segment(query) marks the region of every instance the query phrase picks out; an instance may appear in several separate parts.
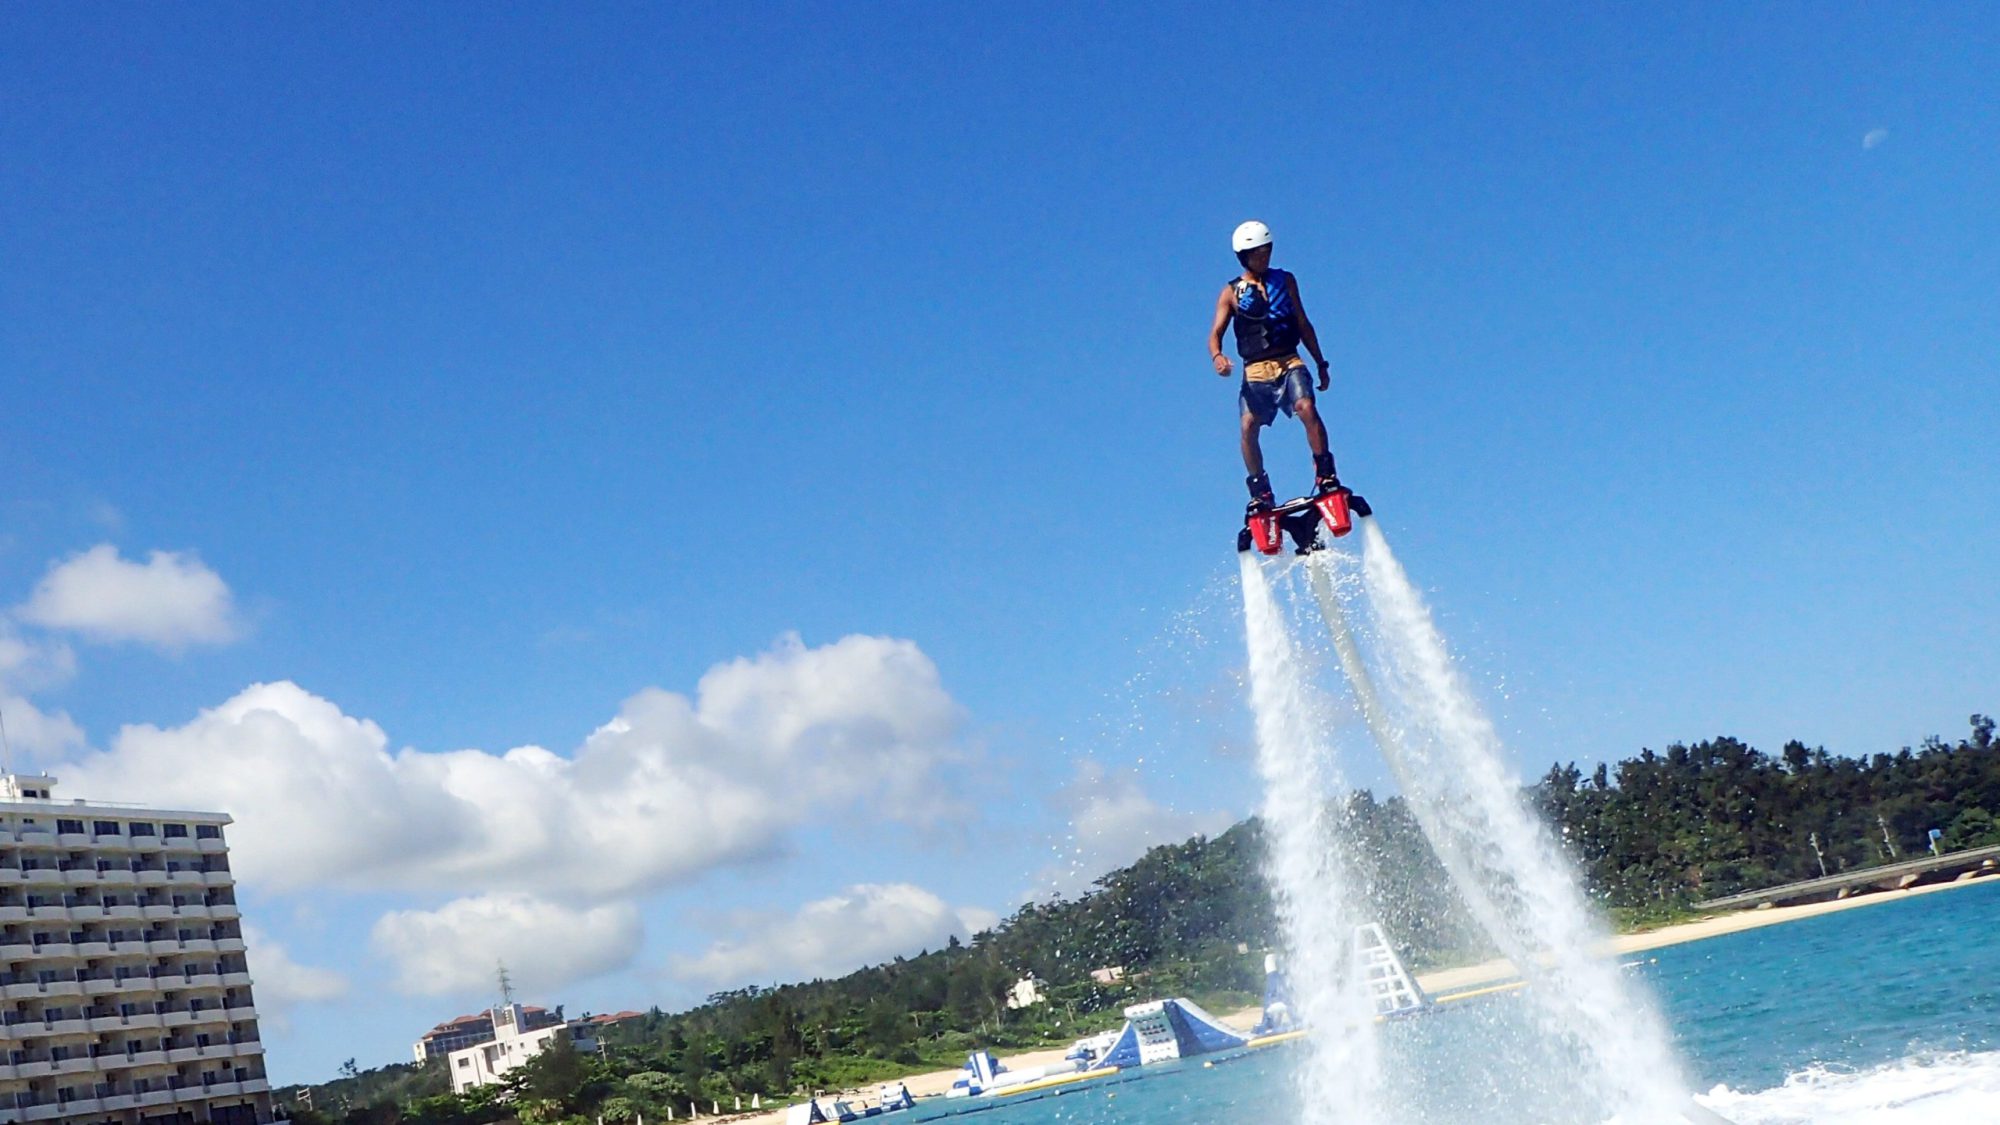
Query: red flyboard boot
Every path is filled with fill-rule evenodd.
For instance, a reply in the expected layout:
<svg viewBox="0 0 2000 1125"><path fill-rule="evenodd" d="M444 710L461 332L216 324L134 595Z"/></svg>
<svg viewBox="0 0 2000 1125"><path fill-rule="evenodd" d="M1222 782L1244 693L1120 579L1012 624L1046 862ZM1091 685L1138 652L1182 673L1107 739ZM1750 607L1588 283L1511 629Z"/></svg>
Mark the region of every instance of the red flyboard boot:
<svg viewBox="0 0 2000 1125"><path fill-rule="evenodd" d="M1246 524L1257 548L1263 554L1276 554L1281 548L1279 518L1275 512L1275 500L1267 473L1259 472L1245 479L1251 498L1246 509Z"/></svg>
<svg viewBox="0 0 2000 1125"><path fill-rule="evenodd" d="M1332 535L1336 538L1348 534L1351 529L1351 514L1348 502L1349 492L1342 485L1337 475L1333 455L1328 451L1314 455L1315 473L1315 505L1324 519Z"/></svg>

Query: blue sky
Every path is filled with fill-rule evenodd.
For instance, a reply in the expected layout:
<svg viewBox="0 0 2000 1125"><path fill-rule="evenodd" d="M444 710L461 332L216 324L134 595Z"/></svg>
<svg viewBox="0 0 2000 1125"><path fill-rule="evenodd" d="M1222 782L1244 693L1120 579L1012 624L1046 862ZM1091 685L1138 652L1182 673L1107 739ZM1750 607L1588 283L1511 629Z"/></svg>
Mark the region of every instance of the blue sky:
<svg viewBox="0 0 2000 1125"><path fill-rule="evenodd" d="M1327 412L1345 476L1368 494L1501 719L1525 773L1720 734L1888 751L1997 707L1994 421L2000 414L2000 28L1979 5L1754 10L1042 7L683 5L669 8L14 9L0 19L0 408L0 688L17 757L70 768L65 794L128 797L147 781L234 813L263 1003L287 1011L269 1060L284 1081L395 1058L423 1027L489 999L466 967L504 953L542 1001L598 1010L688 1003L710 988L848 966L1011 910L1022 894L1248 812L1228 548L1242 500L1231 385L1209 374L1201 342L1237 221L1269 221L1335 364ZM1302 486L1309 464L1295 429L1266 440L1281 492ZM643 773L687 799L619 819L614 796ZM714 848L698 814L733 799L758 830ZM568 833L609 825L538 853L508 831ZM674 708L720 667L688 723Z"/></svg>

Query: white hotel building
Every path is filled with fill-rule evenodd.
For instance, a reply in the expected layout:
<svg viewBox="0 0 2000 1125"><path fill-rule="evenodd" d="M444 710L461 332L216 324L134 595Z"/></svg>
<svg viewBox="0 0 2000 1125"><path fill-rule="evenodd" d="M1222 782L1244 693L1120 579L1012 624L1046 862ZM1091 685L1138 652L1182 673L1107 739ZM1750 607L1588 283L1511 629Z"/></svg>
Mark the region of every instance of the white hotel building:
<svg viewBox="0 0 2000 1125"><path fill-rule="evenodd" d="M54 779L45 776L0 774L0 1125L33 1122L85 1125L258 1125L272 1120L272 1106L223 831L228 815L53 799Z"/></svg>

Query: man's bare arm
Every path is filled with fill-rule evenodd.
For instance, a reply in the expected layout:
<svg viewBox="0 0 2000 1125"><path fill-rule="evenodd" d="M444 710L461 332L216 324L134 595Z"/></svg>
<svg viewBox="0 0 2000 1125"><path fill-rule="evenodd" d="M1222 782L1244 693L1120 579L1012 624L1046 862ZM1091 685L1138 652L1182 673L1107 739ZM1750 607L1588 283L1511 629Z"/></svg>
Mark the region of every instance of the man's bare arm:
<svg viewBox="0 0 2000 1125"><path fill-rule="evenodd" d="M1232 363L1223 351L1223 335L1234 312L1233 289L1225 284L1218 299L1215 316L1208 343L1213 365L1217 374L1226 378L1231 372Z"/></svg>
<svg viewBox="0 0 2000 1125"><path fill-rule="evenodd" d="M1313 357L1318 367L1318 389L1324 391L1330 386L1329 365L1321 350L1315 329L1308 317L1304 307L1296 276L1291 279L1293 305L1296 325L1300 339Z"/></svg>

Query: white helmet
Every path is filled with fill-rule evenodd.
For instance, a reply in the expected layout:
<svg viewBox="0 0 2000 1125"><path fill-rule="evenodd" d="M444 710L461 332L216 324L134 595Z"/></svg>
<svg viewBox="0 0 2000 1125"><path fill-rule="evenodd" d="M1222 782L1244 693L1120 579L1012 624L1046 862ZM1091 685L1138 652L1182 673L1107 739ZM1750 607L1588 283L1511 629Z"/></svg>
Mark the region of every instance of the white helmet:
<svg viewBox="0 0 2000 1125"><path fill-rule="evenodd" d="M1250 220L1241 224L1235 229L1232 240L1234 250L1239 253L1272 244L1273 238L1270 230L1262 221Z"/></svg>

